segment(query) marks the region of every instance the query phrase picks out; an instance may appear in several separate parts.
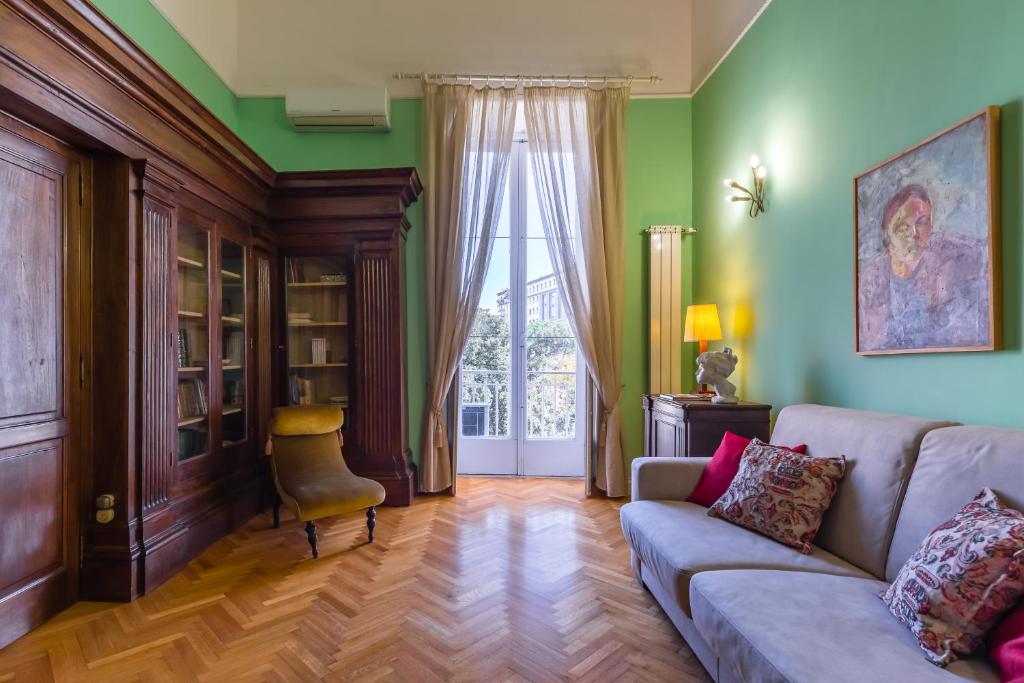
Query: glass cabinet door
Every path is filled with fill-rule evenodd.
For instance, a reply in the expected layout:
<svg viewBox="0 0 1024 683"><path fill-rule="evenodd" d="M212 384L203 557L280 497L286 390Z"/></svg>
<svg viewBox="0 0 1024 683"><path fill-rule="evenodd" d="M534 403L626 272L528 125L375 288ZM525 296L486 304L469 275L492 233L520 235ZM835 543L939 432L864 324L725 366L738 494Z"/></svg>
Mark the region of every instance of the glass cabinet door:
<svg viewBox="0 0 1024 683"><path fill-rule="evenodd" d="M222 393L222 439L224 447L246 440L246 326L245 248L224 238L221 242L221 331Z"/></svg>
<svg viewBox="0 0 1024 683"><path fill-rule="evenodd" d="M205 230L181 220L178 225L177 260L177 398L178 460L182 461L207 453L209 449L209 344L210 335L209 312L209 238Z"/></svg>
<svg viewBox="0 0 1024 683"><path fill-rule="evenodd" d="M289 405L333 404L349 410L351 390L350 382L349 309L347 260L342 256L290 257L285 260L286 276L288 378Z"/></svg>

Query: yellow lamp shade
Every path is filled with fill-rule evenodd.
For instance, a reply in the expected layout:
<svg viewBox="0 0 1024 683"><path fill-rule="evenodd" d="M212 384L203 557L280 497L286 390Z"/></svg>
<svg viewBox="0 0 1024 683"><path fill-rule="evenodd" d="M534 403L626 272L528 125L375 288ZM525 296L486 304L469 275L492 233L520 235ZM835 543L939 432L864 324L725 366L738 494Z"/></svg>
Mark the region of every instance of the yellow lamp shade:
<svg viewBox="0 0 1024 683"><path fill-rule="evenodd" d="M721 326L718 311L716 304L700 304L688 306L684 326L684 342L722 340Z"/></svg>

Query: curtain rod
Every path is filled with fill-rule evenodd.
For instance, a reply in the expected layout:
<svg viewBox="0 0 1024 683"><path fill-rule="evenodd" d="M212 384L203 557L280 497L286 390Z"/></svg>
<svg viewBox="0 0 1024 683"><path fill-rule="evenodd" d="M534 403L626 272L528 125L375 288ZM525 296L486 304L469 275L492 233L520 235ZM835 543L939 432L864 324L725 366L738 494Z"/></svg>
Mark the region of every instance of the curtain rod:
<svg viewBox="0 0 1024 683"><path fill-rule="evenodd" d="M415 73L406 73L401 72L393 74L393 80L442 80L500 82L504 83L511 82L517 83L530 82L550 83L573 82L598 83L643 83L656 84L662 82L662 78L658 76L608 75L584 75L580 76L566 75L533 75L513 74L497 75L493 74Z"/></svg>

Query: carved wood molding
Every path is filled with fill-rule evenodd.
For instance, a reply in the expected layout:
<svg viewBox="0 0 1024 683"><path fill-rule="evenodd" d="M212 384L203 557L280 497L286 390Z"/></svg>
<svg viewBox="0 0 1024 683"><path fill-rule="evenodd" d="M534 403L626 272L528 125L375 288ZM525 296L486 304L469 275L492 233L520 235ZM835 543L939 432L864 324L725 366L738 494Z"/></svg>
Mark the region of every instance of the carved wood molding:
<svg viewBox="0 0 1024 683"><path fill-rule="evenodd" d="M173 451L175 403L174 350L175 328L170 315L173 282L170 270L173 266L171 238L173 231L174 211L169 207L146 196L142 197L141 243L141 359L140 403L141 411L140 447L141 467L141 514L167 502Z"/></svg>
<svg viewBox="0 0 1024 683"><path fill-rule="evenodd" d="M300 172L285 172L277 175L270 202L269 212L271 219L277 222L294 222L341 221L340 227L346 230L345 224L365 219L398 219L402 228L407 230L409 225L405 218L405 211L422 193L422 184L414 167L382 169Z"/></svg>
<svg viewBox="0 0 1024 683"><path fill-rule="evenodd" d="M241 211L265 212L265 198L276 177L272 168L86 0L0 0L0 93L7 89L18 101L12 99L10 108L20 115L26 115L25 107L37 107L53 133L82 145L86 138L135 159L162 157L168 166L175 167L191 189L217 192ZM225 180L204 188L204 182L218 175Z"/></svg>

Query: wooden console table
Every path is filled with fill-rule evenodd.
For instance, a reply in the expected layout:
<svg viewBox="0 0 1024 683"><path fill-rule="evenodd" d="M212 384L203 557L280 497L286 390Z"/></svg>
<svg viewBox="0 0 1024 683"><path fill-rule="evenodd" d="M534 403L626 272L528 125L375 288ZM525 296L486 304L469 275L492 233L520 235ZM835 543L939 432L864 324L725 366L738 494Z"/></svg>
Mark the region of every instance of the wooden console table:
<svg viewBox="0 0 1024 683"><path fill-rule="evenodd" d="M709 401L661 398L658 394L641 396L644 413L644 457L672 457L711 456L719 444L726 430L747 438L756 437L767 442L770 435L770 405L742 401L736 404L714 404Z"/></svg>

